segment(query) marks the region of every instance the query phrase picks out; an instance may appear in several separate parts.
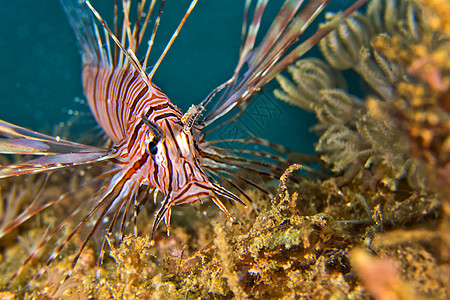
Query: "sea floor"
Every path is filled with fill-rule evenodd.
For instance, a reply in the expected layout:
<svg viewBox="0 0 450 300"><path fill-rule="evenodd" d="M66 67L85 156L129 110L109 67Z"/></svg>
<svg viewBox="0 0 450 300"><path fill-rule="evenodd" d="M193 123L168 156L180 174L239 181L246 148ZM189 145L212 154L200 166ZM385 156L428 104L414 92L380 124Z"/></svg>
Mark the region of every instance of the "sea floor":
<svg viewBox="0 0 450 300"><path fill-rule="evenodd" d="M278 182L269 182L278 192L272 199L254 190L247 191L255 201L245 207L239 204L230 208L234 218L233 222L208 201L173 208L170 237L166 235L165 226L160 226L152 243L150 237L153 210L157 207L151 202L140 214L137 221L138 235L134 236L130 229L121 243L114 243L114 237L108 238L104 263L100 268L95 267L102 235L94 237L83 252L70 278L61 283L82 241L76 234L50 266L43 267L43 263L56 246L55 242L49 242L42 254L27 265L21 274L8 285L8 280L39 242L46 231L60 222L63 216L77 208L92 193L94 186L83 184L100 171L91 168L70 172L60 172L53 175L40 195L44 200L61 195L69 184L73 192L69 200L45 210L0 240L1 299L23 298L28 299L149 299L239 299L243 298L266 299L447 299L450 274L449 263L448 201L434 194L422 194L408 190L393 192L379 186L371 188L354 180L344 184L336 178L320 180L297 176L293 165ZM15 208L10 205L28 205L42 185L43 176L29 176L26 180L12 179L1 182L3 221L14 208L16 213L24 208ZM76 224L69 222L60 234L65 236ZM35 281L29 281L42 267L46 271Z"/></svg>

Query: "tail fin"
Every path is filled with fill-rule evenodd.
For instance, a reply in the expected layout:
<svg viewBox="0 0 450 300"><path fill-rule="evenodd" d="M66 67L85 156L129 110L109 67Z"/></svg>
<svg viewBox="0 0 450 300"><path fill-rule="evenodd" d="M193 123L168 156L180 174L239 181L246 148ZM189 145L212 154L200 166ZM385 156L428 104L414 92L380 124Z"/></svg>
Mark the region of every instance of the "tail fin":
<svg viewBox="0 0 450 300"><path fill-rule="evenodd" d="M82 53L83 63L89 63L96 64L102 56L99 51L95 30L96 26L93 20L92 14L85 4L83 0L59 0L66 14L78 40Z"/></svg>
<svg viewBox="0 0 450 300"><path fill-rule="evenodd" d="M118 5L116 0L114 4L114 28L110 29L106 22L91 4L89 0L59 0L67 15L82 49L83 63L95 63L99 62L110 67L117 67L124 68L131 64L148 85L162 60L174 41L196 4L198 0L192 0L189 7L163 52L147 76L146 70L149 57L160 21L165 0L161 0L154 21L152 33L147 46L145 57L141 60L136 57L152 15L157 1L153 0L149 3L142 1L138 2L136 11L130 10L131 6L131 0L122 0L122 10L121 22L119 25ZM97 27L94 17L102 24ZM131 14L135 15L135 19L133 24L131 18ZM103 28L104 35L100 34L99 29Z"/></svg>
<svg viewBox="0 0 450 300"><path fill-rule="evenodd" d="M364 4L368 0L357 0L343 12L337 15L334 20L317 31L313 36L296 47L288 53L289 49L297 42L298 38L331 0L310 0L302 9L298 11L304 0L286 0L280 10L272 24L259 45L255 48L255 42L266 5L268 0L258 0L255 7L252 21L247 31L247 18L250 5L252 0L246 0L244 18L242 43L239 60L232 78L227 82L228 86L217 103L204 118L203 125L209 125L239 105L246 105L259 90L289 65L298 59L336 27L352 13ZM247 65L247 70L243 71L243 65Z"/></svg>

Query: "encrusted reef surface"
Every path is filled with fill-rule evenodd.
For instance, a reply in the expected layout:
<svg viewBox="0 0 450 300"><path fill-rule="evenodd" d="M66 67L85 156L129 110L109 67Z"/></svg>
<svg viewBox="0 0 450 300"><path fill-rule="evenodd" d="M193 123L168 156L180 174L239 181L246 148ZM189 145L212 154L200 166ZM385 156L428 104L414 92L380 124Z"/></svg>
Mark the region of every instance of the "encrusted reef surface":
<svg viewBox="0 0 450 300"><path fill-rule="evenodd" d="M450 2L434 0L372 0L365 11L350 18L319 44L324 60L313 58L300 60L289 68L287 74L277 77L280 87L274 92L278 98L316 114L319 123L312 128L319 136L315 151L322 162L321 169L304 175L307 164L292 164L277 182L266 182L276 190L272 199L254 190L246 191L254 200L253 205L233 207L235 219L231 222L210 203L174 207L171 235L167 237L162 227L157 232L154 246L149 237L154 206L151 202L138 218L138 236L129 233L120 244L110 237L108 251L101 269L96 268L98 246L93 242L83 254L71 277L60 284L82 240L73 239L59 257L28 290L22 290L43 263L35 260L9 287L7 281L37 244L48 224L57 224L61 211L73 211L82 200L95 192L86 183L102 172L102 166L55 174L48 180L46 189L41 191L45 176L31 176L26 180L12 179L1 182L0 230L15 215L32 202L37 193L45 201L63 193L67 184L75 191L56 209L48 209L0 240L1 300L16 297L47 299L245 299L449 299L450 272ZM67 224L67 232L75 225Z"/></svg>

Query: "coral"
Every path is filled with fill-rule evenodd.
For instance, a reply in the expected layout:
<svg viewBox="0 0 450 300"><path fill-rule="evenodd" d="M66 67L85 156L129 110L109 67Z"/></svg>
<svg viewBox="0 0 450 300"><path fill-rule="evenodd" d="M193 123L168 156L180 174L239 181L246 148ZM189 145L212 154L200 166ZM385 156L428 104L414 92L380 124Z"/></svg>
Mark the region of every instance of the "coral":
<svg viewBox="0 0 450 300"><path fill-rule="evenodd" d="M103 299L111 298L116 299L148 299L153 293L152 283L149 279L151 274L156 269L157 265L152 260L150 246L151 248L151 242L148 236L134 238L131 236L126 236L118 249L112 245L110 254L116 264L115 272L100 280L98 285L92 286L96 290L92 291L96 298Z"/></svg>
<svg viewBox="0 0 450 300"><path fill-rule="evenodd" d="M372 249L382 261L391 260L396 264L397 272L397 278L402 282L397 282L403 290L419 297L426 299L432 298L439 299L446 299L448 296L448 292L445 288L449 283L450 270L447 264L442 264L440 255L436 255L437 247L442 246L446 247L438 233L420 229L418 230L400 230L384 233L380 233L375 236ZM405 299L411 299L411 297L402 297Z"/></svg>
<svg viewBox="0 0 450 300"><path fill-rule="evenodd" d="M145 237L127 237L118 249L113 247L111 255L116 262L114 272L100 279L100 284L91 286L93 295L97 297L129 297L144 298L150 294L155 298L177 298L185 294L188 298L217 299L246 298L288 298L305 296L314 297L326 297L334 294L345 295L349 293L360 294L360 290L354 290L354 284L346 278L349 268L346 249L352 245L352 239L332 228L330 218L322 214L311 216L301 216L297 207L298 193L291 195L286 187L273 202L268 210L259 214L256 219L244 218L235 223L221 219L213 220L214 241L186 257L187 253L183 250L177 255L166 254L154 247L150 248L150 240ZM168 237L158 242L163 245L172 239Z"/></svg>
<svg viewBox="0 0 450 300"><path fill-rule="evenodd" d="M388 190L382 194L363 189L355 198L354 187L337 188L333 178L323 182L304 178L299 184L288 180L301 165L292 165L281 178L278 193L269 206L254 217L243 217L233 223L218 216L210 218L214 234L210 243L199 247L195 242L198 233L187 228L182 228L189 233L185 244L176 237L160 237L155 247L151 247L150 238L128 236L118 248L112 247L111 255L115 262L113 267L110 262L104 267L98 284L92 283L87 287L95 297L110 297L143 298L150 295L154 298L177 299L181 297L209 299L273 299L345 297L368 298L372 289L385 291L382 282L375 281L368 290L355 276L355 272L365 280L372 275L362 275L361 267L355 268L352 248L366 243L384 260L392 261L396 267L393 277L399 285L394 289L403 295L419 295L425 297L445 298L445 276L439 276L440 267L429 249L442 242L439 235L430 230L414 231L402 238L404 230L400 230L396 236L394 230L390 234L371 232L372 226L393 227L406 224L413 224L420 220L433 218L439 206L419 208L421 201L427 204L435 200L418 195L410 195L410 199L399 204L396 193ZM379 214L370 215L364 207L377 205ZM418 207L417 212L408 213L407 207ZM368 268L369 264L365 260L361 265ZM193 223L194 230L201 224ZM372 264L378 265L378 257Z"/></svg>
<svg viewBox="0 0 450 300"><path fill-rule="evenodd" d="M423 4L426 8L426 12L429 22L430 29L442 31L446 36L450 38L450 4L448 1L436 0L417 0L418 2Z"/></svg>
<svg viewBox="0 0 450 300"><path fill-rule="evenodd" d="M413 289L401 280L399 268L394 260L390 258L386 259L374 258L372 257L362 249L353 249L351 255L352 264L355 268L355 270L363 280L367 288L376 299L411 299L415 298Z"/></svg>
<svg viewBox="0 0 450 300"><path fill-rule="evenodd" d="M138 223L140 236L127 235L119 246L109 240L109 255L97 273L92 248L87 249L80 259L82 263L76 268L68 281L59 285L72 261L71 250L61 253L61 258L46 268L45 274L33 284L33 297L43 299L83 299L87 298L158 299L200 298L204 299L273 298L318 298L339 297L368 298L371 291L355 276L360 273L352 264L352 248L368 246L383 259L392 259L398 267L399 282L423 296L445 298L444 286L448 276L439 276L440 270L444 270L432 249L438 253L442 242L439 234L435 232L439 203L435 197L417 192L395 192L388 189L373 190L351 183L339 187L337 178L322 180L310 178L296 179L296 171L303 166L297 164L291 166L280 179L277 196L269 201L257 193L252 193L257 203L268 203L258 214L253 207L236 207L236 221L232 223L211 206L186 207L173 211L179 215L173 221L171 237L161 231L157 232L155 246L146 234L151 230L145 210ZM379 233L384 228L400 228L409 224L416 224L428 220L429 229ZM25 252L19 243L15 247L9 246L5 258L10 261L22 262ZM82 241L75 239L67 248L75 250ZM56 182L66 179L63 174L55 175ZM380 289L381 283L375 283L374 289ZM53 188L48 192L61 193ZM14 272L17 265L9 268Z"/></svg>
<svg viewBox="0 0 450 300"><path fill-rule="evenodd" d="M446 187L450 181L447 176L450 166L450 111L449 107L450 91L450 55L449 51L450 41L444 19L440 19L438 14L429 20L430 26L423 26L422 33L415 39L401 39L397 36L380 36L373 40L373 47L388 59L401 66L405 69L408 77L396 83L396 93L389 104L374 101L371 105L380 112L380 117L388 117L395 120L400 129L408 137L412 154L426 164L431 172L435 173L434 184ZM426 16L430 16L435 8L432 1L418 1L423 3L423 10ZM436 27L436 22L442 25ZM442 5L448 5L447 1ZM402 51L403 55L397 55Z"/></svg>
<svg viewBox="0 0 450 300"><path fill-rule="evenodd" d="M420 9L412 1L387 1L384 7L382 1L373 1L368 5L366 15L359 14L348 19L333 32L320 42L320 48L328 64L314 58L301 60L288 68L294 84L281 74L277 78L282 90L276 90L275 95L280 99L315 113L320 123L312 128L321 135L315 148L325 162L331 165L331 170L335 172L346 172L347 178L359 173L366 169L373 173L371 186L379 181L394 191L401 180L406 179L412 188L425 190L425 181L422 167L415 158L410 155L409 137L401 131L395 119L381 116L374 102L392 103L397 92L396 85L405 80L407 69L390 58L376 46L379 40L387 37L388 33L403 41L407 40L413 43L419 39L424 23ZM372 89L373 93L364 101L346 91L347 83L339 70L353 69ZM399 50L395 56L409 56Z"/></svg>
<svg viewBox="0 0 450 300"><path fill-rule="evenodd" d="M282 89L275 90L275 95L280 99L316 114L319 123L312 128L320 136L315 148L322 160L328 164L331 178L324 181L302 181L299 186L304 204L303 212L309 214L325 213L345 232L353 232L358 244L369 248L377 257L372 257L356 252L350 255L353 269L367 292L377 299L408 299L412 297L445 299L448 295L444 288L448 286L450 237L448 233L449 211L450 121L449 111L450 65L448 12L440 9L449 5L448 1L373 0L369 3L365 14L358 14L348 19L333 32L320 42L320 49L326 61L313 58L298 61L288 69L292 81L282 74L277 79ZM383 267L387 276L382 280L377 279L377 273ZM357 76L362 84L363 97L354 83Z"/></svg>

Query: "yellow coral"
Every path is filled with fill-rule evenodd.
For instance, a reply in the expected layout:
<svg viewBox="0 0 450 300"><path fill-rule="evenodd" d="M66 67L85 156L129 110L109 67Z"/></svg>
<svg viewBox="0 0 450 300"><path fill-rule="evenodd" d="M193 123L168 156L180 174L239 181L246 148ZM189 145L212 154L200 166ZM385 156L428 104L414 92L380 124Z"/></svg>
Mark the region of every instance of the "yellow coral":
<svg viewBox="0 0 450 300"><path fill-rule="evenodd" d="M422 4L425 8L425 12L426 12L430 27L434 30L438 30L444 32L450 39L450 1L446 0L415 0Z"/></svg>

